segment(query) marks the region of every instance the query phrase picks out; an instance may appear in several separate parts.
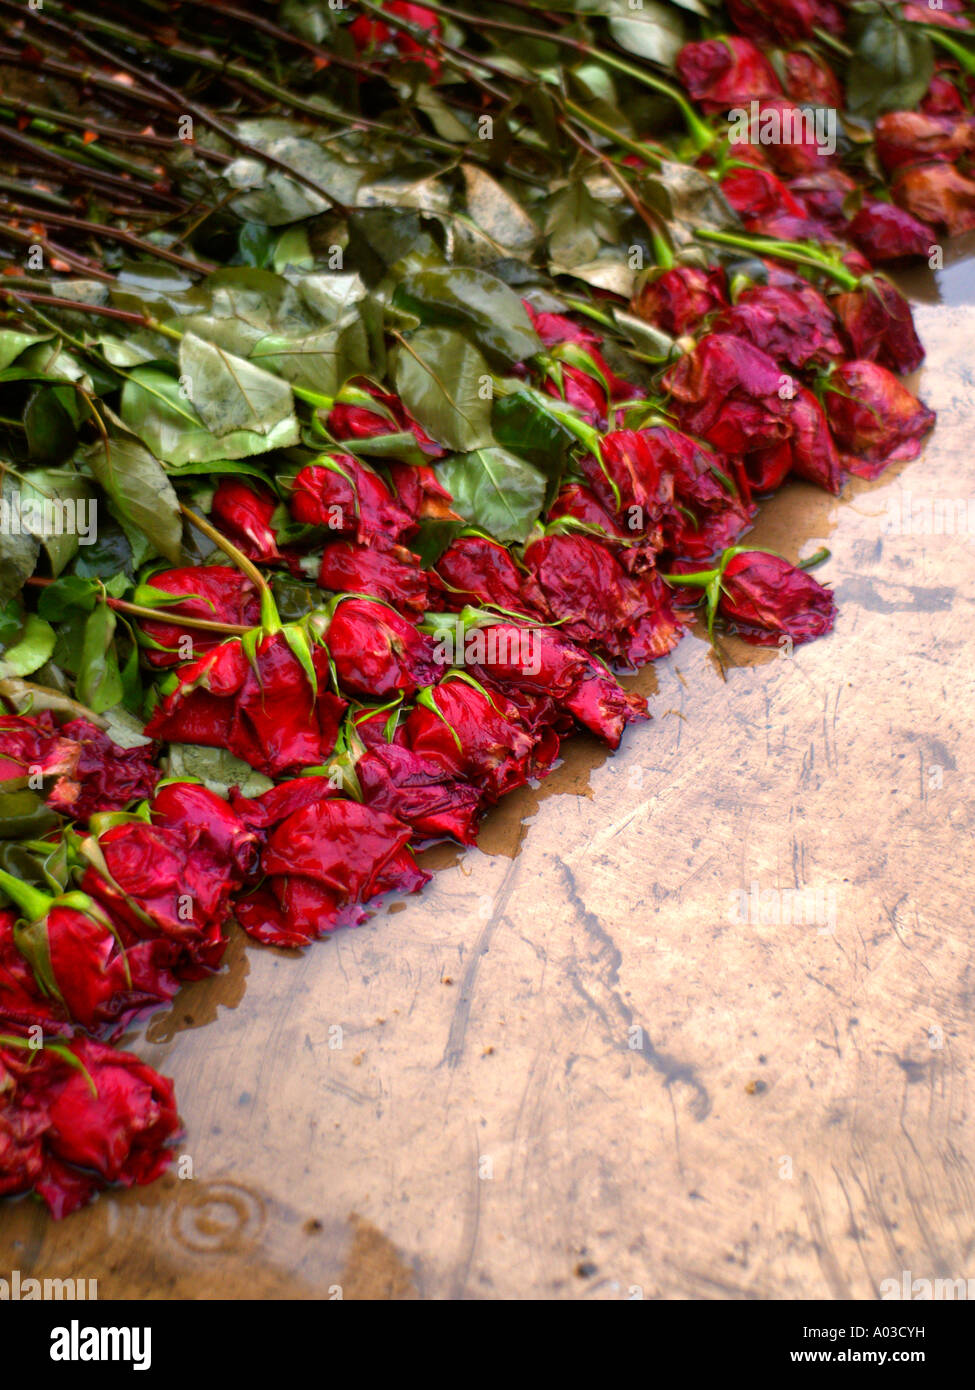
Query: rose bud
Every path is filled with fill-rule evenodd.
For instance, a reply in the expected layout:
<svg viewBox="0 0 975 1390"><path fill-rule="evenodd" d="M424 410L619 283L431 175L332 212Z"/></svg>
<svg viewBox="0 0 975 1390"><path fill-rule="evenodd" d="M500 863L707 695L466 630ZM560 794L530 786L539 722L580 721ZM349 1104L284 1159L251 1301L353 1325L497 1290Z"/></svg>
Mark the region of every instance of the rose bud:
<svg viewBox="0 0 975 1390"><path fill-rule="evenodd" d="M165 697L146 725L147 736L226 749L266 775L274 776L323 763L333 749L345 702L327 690L329 675L327 652L318 646L309 654L316 682L312 685L304 666L289 643L285 629L259 637L251 659L239 638L230 640L180 673L177 687Z"/></svg>
<svg viewBox="0 0 975 1390"><path fill-rule="evenodd" d="M337 603L327 629L326 641L340 687L349 694L381 699L399 693L409 699L419 687L432 683L439 671L433 657L434 640L385 604L375 600L348 598Z"/></svg>
<svg viewBox="0 0 975 1390"><path fill-rule="evenodd" d="M77 719L62 725L62 735L75 740L80 750L74 776L61 778L47 800L50 808L77 821L86 822L94 813L121 809L131 802L151 795L161 774L152 764L159 746L153 743L127 748L120 747L104 732L85 719Z"/></svg>
<svg viewBox="0 0 975 1390"><path fill-rule="evenodd" d="M0 783L26 781L33 773L45 777L67 776L71 779L76 773L81 751L77 741L60 733L51 714L45 710L38 716L0 713Z"/></svg>
<svg viewBox="0 0 975 1390"><path fill-rule="evenodd" d="M882 114L877 118L874 130L877 154L887 173L892 173L903 166L941 162L951 165L975 148L975 119L970 117L932 116L916 111L899 111Z"/></svg>
<svg viewBox="0 0 975 1390"><path fill-rule="evenodd" d="M420 839L437 839L447 836L465 845L475 845L477 836L477 817L481 799L479 790L461 777L446 771L440 762L393 743L385 743L368 750L356 761L355 769L366 805L396 818L410 826Z"/></svg>
<svg viewBox="0 0 975 1390"><path fill-rule="evenodd" d="M663 541L663 527L657 526L651 535L641 537L640 525L644 522L640 513L634 513L628 519L634 521L634 530L628 531L608 512L590 488L574 483L562 486L545 519L549 523L565 518L571 518L600 533L599 538L609 542L619 562L628 573L637 573L652 568ZM590 455L585 464L597 467Z"/></svg>
<svg viewBox="0 0 975 1390"><path fill-rule="evenodd" d="M152 821L154 826L176 829L185 833L190 844L204 846L208 853L230 865L241 881L256 870L258 855L257 837L227 802L201 784L190 782L168 782L159 789L150 806Z"/></svg>
<svg viewBox="0 0 975 1390"><path fill-rule="evenodd" d="M788 404L795 385L788 373L784 373L770 356L743 339L730 334L708 334L666 372L661 382L679 404L682 429L702 437L723 453L737 455L775 447L789 435Z"/></svg>
<svg viewBox="0 0 975 1390"><path fill-rule="evenodd" d="M490 538L477 535L462 535L451 542L436 564L435 573L440 582L443 601L450 610L459 610L465 606L492 605L511 612L528 612L529 608L522 594L523 575L506 548Z"/></svg>
<svg viewBox="0 0 975 1390"><path fill-rule="evenodd" d="M283 782L253 798L244 796L236 787L230 793L233 812L245 826L258 833L261 840L266 839L259 833L269 830L297 811L328 797L338 795L338 791L330 777L320 775L307 775Z"/></svg>
<svg viewBox="0 0 975 1390"><path fill-rule="evenodd" d="M415 61L427 67L431 82L436 83L440 76L441 66L439 60L422 44L405 31L365 15L358 15L348 27L348 32L359 51L369 54L376 48L391 43L402 59ZM413 25L427 29L434 35L440 35L440 22L438 16L423 6L410 3L405 0L381 0L382 7L393 20L398 16Z"/></svg>
<svg viewBox="0 0 975 1390"><path fill-rule="evenodd" d="M95 846L86 847L90 865L82 880L82 888L94 897L135 936L149 940L161 938L170 946L168 959L175 974L182 979L197 978L217 968L227 945L222 930L229 916L231 896L255 870L258 856L258 837L243 825L235 832L212 817L207 822L208 807L197 806L202 820L196 826L166 821L164 811L157 824L149 825L142 821L124 822L103 832Z"/></svg>
<svg viewBox="0 0 975 1390"><path fill-rule="evenodd" d="M261 859L265 882L261 888L237 899L235 913L245 932L268 944L300 947L338 926L361 922L366 915L358 905L388 891L414 892L431 876L418 869L407 847L411 836L410 828L394 817L347 799L330 798L308 805L289 816L272 831Z"/></svg>
<svg viewBox="0 0 975 1390"><path fill-rule="evenodd" d="M628 527L633 540L644 536L658 525L673 502L674 487L672 476L661 467L655 438L650 431L619 430L604 434L599 445L599 458L590 455L583 460L580 467L589 485L601 503L623 526Z"/></svg>
<svg viewBox="0 0 975 1390"><path fill-rule="evenodd" d="M121 1028L144 1009L167 1002L176 992L178 984L166 966L165 956L150 942L133 942L127 948L119 928L87 893L72 892L53 897L0 869L0 887L25 915L14 931L15 944L28 961L41 988L62 1005L67 1016L93 1032L104 1024Z"/></svg>
<svg viewBox="0 0 975 1390"><path fill-rule="evenodd" d="M411 433L424 454L433 459L444 457L445 450L428 436L421 426L409 413L395 394L383 392L369 382L363 387L345 387L343 394L356 396L356 401L347 403L339 400L327 417L327 428L335 440L378 438L394 434Z"/></svg>
<svg viewBox="0 0 975 1390"><path fill-rule="evenodd" d="M808 217L806 207L770 169L750 165L732 169L721 177L720 188L731 207L742 216L747 228L762 230L775 219L793 218L800 222ZM736 153L736 158L744 157Z"/></svg>
<svg viewBox="0 0 975 1390"><path fill-rule="evenodd" d="M178 614L207 621L249 627L256 626L260 617L260 600L254 584L234 567L219 565L206 565L168 570L154 575L147 586L140 586L136 591L136 602L145 602L151 595L148 590L181 596L166 604L167 618L140 620L140 627L145 640L143 654L148 666L161 669L177 665L188 659L198 659L225 641L223 634L182 627L168 615ZM187 650L191 651L190 658L181 653Z"/></svg>
<svg viewBox="0 0 975 1390"><path fill-rule="evenodd" d="M898 374L906 374L917 369L924 360L925 353L915 330L911 308L902 294L888 281L880 276L865 277L857 289L836 294L831 302L851 344L853 355L856 359L874 361Z"/></svg>
<svg viewBox="0 0 975 1390"><path fill-rule="evenodd" d="M920 220L938 226L944 226L952 237L975 228L975 181L964 176L951 164L926 164L905 169L898 177L891 190L895 201Z"/></svg>
<svg viewBox="0 0 975 1390"><path fill-rule="evenodd" d="M954 70L944 68L939 62L938 69L932 77L927 91L920 104L920 108L925 114L954 116L965 114L965 100L956 82L951 79L959 74Z"/></svg>
<svg viewBox="0 0 975 1390"><path fill-rule="evenodd" d="M279 503L268 488L233 477L225 477L220 480L213 497L210 512L212 522L250 558L265 563L279 561L282 557L271 521Z"/></svg>
<svg viewBox="0 0 975 1390"><path fill-rule="evenodd" d="M533 576L533 587L527 590L530 597L536 589L549 612L563 621L559 630L582 644L596 646L615 658L638 665L670 652L680 639L681 627L672 610L665 584L652 572L632 576L625 571L608 546L591 537L578 535L551 535L532 542L525 548L525 562Z"/></svg>
<svg viewBox="0 0 975 1390"><path fill-rule="evenodd" d="M14 930L18 917L15 911L0 908L0 1031L14 1027L22 1029L39 1026L47 1033L54 1034L66 1030L64 1009L41 989L28 962L16 945ZM0 1140L0 1172L3 1168L2 1157L2 1140Z"/></svg>
<svg viewBox="0 0 975 1390"><path fill-rule="evenodd" d="M411 615L421 616L428 606L428 590L427 579L415 555L399 546L395 551L382 551L358 545L350 541L336 541L324 547L317 583L323 589L339 593L360 593L379 599Z"/></svg>
<svg viewBox="0 0 975 1390"><path fill-rule="evenodd" d="M38 1050L11 1036L0 1047L0 1193L37 1191L57 1220L88 1202L98 1189L110 1183L125 1187L154 1181L172 1161L171 1143L181 1131L171 1082L131 1054L86 1038L48 1043Z"/></svg>
<svg viewBox="0 0 975 1390"><path fill-rule="evenodd" d="M300 522L326 528L335 535L354 538L359 544L388 549L399 543L403 536L415 530L416 524L410 514L400 506L383 480L351 455L339 455L320 464L306 466L296 476L290 505L293 516Z"/></svg>
<svg viewBox="0 0 975 1390"><path fill-rule="evenodd" d="M857 245L872 262L887 262L911 256L928 256L934 239L934 230L908 212L892 204L875 199L867 199L849 223L849 233Z"/></svg>
<svg viewBox="0 0 975 1390"><path fill-rule="evenodd" d="M774 43L786 42L791 43L812 38L817 28L834 35L841 35L844 30L844 16L841 7L832 0L727 0L726 9L735 28L754 39Z"/></svg>
<svg viewBox="0 0 975 1390"><path fill-rule="evenodd" d="M798 369L817 364L822 365L832 359L843 355L843 346L837 334L836 318L826 301L810 285L795 290L766 285L755 285L744 290L733 305L720 312L710 324L710 332L735 335L748 341L776 360Z"/></svg>
<svg viewBox="0 0 975 1390"><path fill-rule="evenodd" d="M876 363L861 361L841 363L828 379L823 395L823 403L833 435L850 472L868 479L876 478L890 462L914 460L920 452L923 438L933 426L936 417L894 375Z"/></svg>
<svg viewBox="0 0 975 1390"><path fill-rule="evenodd" d="M788 181L788 189L807 210L807 214L829 228L833 240L841 241L846 238L849 219L846 212L848 195L858 189L856 181L835 165L823 169L808 171ZM773 285L774 279L770 276L768 283ZM803 284L800 277L792 276Z"/></svg>
<svg viewBox="0 0 975 1390"><path fill-rule="evenodd" d="M558 709L566 710L588 728L615 748L618 744L625 724L647 716L647 704L641 697L627 694L606 667L595 658L553 629L544 627L525 628L509 624L500 624L484 629L486 656L476 668L510 699L520 692L548 696ZM532 655L534 659L526 663L526 654Z"/></svg>
<svg viewBox="0 0 975 1390"><path fill-rule="evenodd" d="M535 753L538 740L525 727L514 704L500 694L490 695L458 677L447 679L424 692L406 720L404 728L408 745L414 752L433 759L450 775L466 779L481 789L484 800L490 804L540 772Z"/></svg>
<svg viewBox="0 0 975 1390"><path fill-rule="evenodd" d="M675 62L681 80L691 97L708 113L723 112L730 108L748 104L753 99L782 96L782 88L768 60L748 39L733 35L727 35L717 38L686 44L677 55Z"/></svg>
<svg viewBox="0 0 975 1390"><path fill-rule="evenodd" d="M687 266L677 266L652 272L636 293L631 306L631 312L674 337L696 332L703 319L710 313L728 304L724 271L719 268L704 269Z"/></svg>
<svg viewBox="0 0 975 1390"><path fill-rule="evenodd" d="M528 301L523 302L535 329L545 346L556 350L553 355L553 369L544 382L545 392L557 399L564 399L585 418L601 428L605 427L612 403L643 396L643 390L617 376L612 370L601 353L602 338L590 329L576 324L570 319L554 313L536 312Z"/></svg>
<svg viewBox="0 0 975 1390"><path fill-rule="evenodd" d="M718 610L745 640L756 645L776 646L783 633L798 645L828 633L834 625L836 608L833 595L810 575L778 556L758 551L747 551L732 556L723 569Z"/></svg>
<svg viewBox="0 0 975 1390"><path fill-rule="evenodd" d="M786 95L796 104L822 108L843 109L845 105L843 90L834 73L822 62L805 49L798 49L784 54ZM775 94L754 93L755 97Z"/></svg>
<svg viewBox="0 0 975 1390"><path fill-rule="evenodd" d="M388 466L388 473L399 504L417 521L427 518L440 519L458 519L450 505L453 500L450 493L440 484L433 469L426 465L415 465L391 460Z"/></svg>
<svg viewBox="0 0 975 1390"><path fill-rule="evenodd" d="M760 143L768 161L782 178L796 177L804 173L817 171L830 164L835 159L817 139L813 121L806 118L801 108L785 98L773 97L759 101L757 111L750 122L750 139L755 144ZM764 138L771 128L773 138L770 143L764 143Z"/></svg>

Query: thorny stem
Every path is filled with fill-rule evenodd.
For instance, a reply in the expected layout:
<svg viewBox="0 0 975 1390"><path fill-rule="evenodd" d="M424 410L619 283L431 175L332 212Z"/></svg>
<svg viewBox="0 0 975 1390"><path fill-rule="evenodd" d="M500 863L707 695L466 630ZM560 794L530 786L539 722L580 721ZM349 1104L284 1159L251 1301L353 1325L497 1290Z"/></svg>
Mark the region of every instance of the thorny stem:
<svg viewBox="0 0 975 1390"><path fill-rule="evenodd" d="M260 594L261 602L261 626L268 633L278 632L282 626L270 588L264 576L253 562L247 557L215 527L181 501L179 509L193 526L210 539L232 560L236 567L252 581Z"/></svg>

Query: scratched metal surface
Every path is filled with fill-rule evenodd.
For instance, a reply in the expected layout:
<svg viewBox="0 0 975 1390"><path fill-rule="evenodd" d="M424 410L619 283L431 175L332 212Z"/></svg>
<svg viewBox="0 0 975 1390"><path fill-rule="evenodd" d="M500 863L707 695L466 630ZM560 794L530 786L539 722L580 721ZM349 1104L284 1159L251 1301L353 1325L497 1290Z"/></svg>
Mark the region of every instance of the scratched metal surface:
<svg viewBox="0 0 975 1390"><path fill-rule="evenodd" d="M581 738L538 793L526 788L490 818L480 851L431 853L439 871L431 888L296 958L234 943L224 975L187 989L135 1045L177 1083L194 1177L107 1198L57 1226L28 1202L0 1207L0 1271L97 1278L101 1297L419 1297L874 1298L887 1278L969 1276L975 1225L971 1096L975 626L973 537L884 533L891 504L972 497L972 307L926 303L917 312L930 357L920 384L940 423L923 459L835 499L798 484L771 505L755 539L796 556L826 542L841 615L834 635L789 657L726 645L732 664L726 683L698 637L634 683L652 696L653 723L630 733L616 758ZM806 886L823 906L813 922L735 920L734 903L755 884L771 916L775 891Z"/></svg>

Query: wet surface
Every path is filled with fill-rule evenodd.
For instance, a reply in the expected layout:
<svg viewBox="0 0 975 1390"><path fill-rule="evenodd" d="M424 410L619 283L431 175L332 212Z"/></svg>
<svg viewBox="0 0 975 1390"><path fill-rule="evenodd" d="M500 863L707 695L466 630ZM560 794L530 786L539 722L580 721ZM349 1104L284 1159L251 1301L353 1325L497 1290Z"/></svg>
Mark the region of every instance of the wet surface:
<svg viewBox="0 0 975 1390"><path fill-rule="evenodd" d="M175 1081L187 1132L178 1167L155 1187L109 1196L57 1226L28 1202L0 1206L0 1273L98 1278L100 1297L874 1298L888 1277L968 1277L975 1222L969 1065L973 1034L972 897L975 513L971 418L975 272L947 258L936 295L919 290L918 326L930 354L919 385L940 421L924 457L833 499L802 483L788 487L765 511L753 539L795 558L829 545L833 557L816 575L836 589L841 613L833 636L788 655L725 640L726 678L699 636L632 682L651 697L652 724L630 730L618 756L581 737L543 786L518 792L490 817L478 851L432 850L430 888L299 956L233 944L222 977L188 987L133 1045ZM946 499L972 500L962 534L930 534Z"/></svg>

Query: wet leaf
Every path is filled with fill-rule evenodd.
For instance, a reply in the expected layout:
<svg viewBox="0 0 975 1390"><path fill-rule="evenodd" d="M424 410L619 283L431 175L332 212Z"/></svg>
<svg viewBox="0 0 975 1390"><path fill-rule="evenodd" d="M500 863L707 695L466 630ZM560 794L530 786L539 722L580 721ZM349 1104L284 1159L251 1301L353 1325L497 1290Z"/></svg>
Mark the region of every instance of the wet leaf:
<svg viewBox="0 0 975 1390"><path fill-rule="evenodd" d="M116 625L115 615L105 603L96 606L85 622L79 670L77 680L77 695L80 702L98 714L119 703L123 694L123 685L113 644Z"/></svg>
<svg viewBox="0 0 975 1390"><path fill-rule="evenodd" d="M419 329L411 335L406 346L399 346L393 355L393 375L395 388L407 409L435 441L450 449L467 451L492 442L490 422L491 408L490 388L491 376L486 360L461 333L444 328Z"/></svg>
<svg viewBox="0 0 975 1390"><path fill-rule="evenodd" d="M242 429L266 436L278 425L293 415L294 402L289 385L279 377L188 332L180 343L179 366L189 398L206 426L218 438Z"/></svg>
<svg viewBox="0 0 975 1390"><path fill-rule="evenodd" d="M157 458L176 465L240 458L298 444L300 435L297 419L293 416L284 417L267 435L248 430L236 430L218 439L205 425L191 402L181 394L180 384L170 373L151 366L132 371L123 389L121 412L123 421L148 447Z"/></svg>
<svg viewBox="0 0 975 1390"><path fill-rule="evenodd" d="M534 330L518 295L501 280L485 271L468 267L443 267L429 269L406 277L397 287L393 297L394 305L415 313L424 324L460 327L465 329L484 352L508 364L527 360L541 350L541 342Z"/></svg>
<svg viewBox="0 0 975 1390"><path fill-rule="evenodd" d="M82 456L88 468L106 493L116 517L124 528L132 527L146 537L155 552L174 562L179 561L182 532L182 521L175 492L161 464L138 440L117 437L99 442L83 452Z"/></svg>
<svg viewBox="0 0 975 1390"><path fill-rule="evenodd" d="M50 624L36 614L30 613L27 617L23 631L14 645L7 647L0 655L0 679L29 676L38 670L53 654L55 643L55 633Z"/></svg>
<svg viewBox="0 0 975 1390"><path fill-rule="evenodd" d="M454 509L471 524L487 531L500 542L523 541L531 530L542 508L546 491L546 479L542 473L524 460L500 447L484 448L446 460L437 467L438 478L452 495Z"/></svg>

